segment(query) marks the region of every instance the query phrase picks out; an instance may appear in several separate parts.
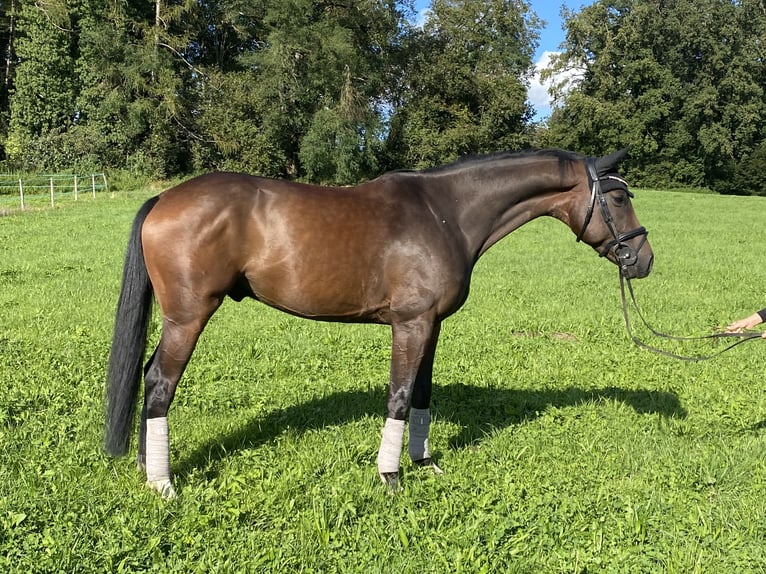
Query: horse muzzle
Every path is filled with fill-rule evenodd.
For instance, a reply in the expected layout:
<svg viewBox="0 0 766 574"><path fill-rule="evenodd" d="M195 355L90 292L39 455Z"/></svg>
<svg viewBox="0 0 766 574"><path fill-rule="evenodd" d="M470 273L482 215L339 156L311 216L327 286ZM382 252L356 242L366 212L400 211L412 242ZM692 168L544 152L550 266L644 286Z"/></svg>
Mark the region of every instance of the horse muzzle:
<svg viewBox="0 0 766 574"><path fill-rule="evenodd" d="M651 271L653 264L653 254L650 250L648 253L648 257L639 258L633 265L620 265L620 272L626 279L638 279L646 277Z"/></svg>
<svg viewBox="0 0 766 574"><path fill-rule="evenodd" d="M623 276L630 279L647 277L653 265L653 253L647 241L648 232L644 227L640 227L621 235L606 243L600 252L600 257L606 257L620 267L620 271ZM632 243L639 237L638 245L634 247Z"/></svg>

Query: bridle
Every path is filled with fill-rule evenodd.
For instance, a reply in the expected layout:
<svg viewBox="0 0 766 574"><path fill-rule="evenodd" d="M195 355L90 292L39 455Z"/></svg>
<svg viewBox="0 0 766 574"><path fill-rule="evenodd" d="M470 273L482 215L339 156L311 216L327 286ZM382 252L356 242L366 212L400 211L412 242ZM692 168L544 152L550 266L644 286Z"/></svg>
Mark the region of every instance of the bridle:
<svg viewBox="0 0 766 574"><path fill-rule="evenodd" d="M621 178L615 175L598 175L595 158L587 158L586 163L591 189L590 201L583 224L575 241L580 242L592 218L597 203L605 223L611 234L612 238L599 253L599 257L606 257L612 250L621 272L631 265L635 264L638 258L638 253L643 246L647 239L648 231L642 226L620 234L616 228L608 206L605 194L615 190L623 190L631 199L634 195L629 190L626 182ZM639 236L644 236L636 250L625 242Z"/></svg>
<svg viewBox="0 0 766 574"><path fill-rule="evenodd" d="M652 328L644 318L637 303L631 282L624 272L630 266L635 264L640 250L647 240L648 231L642 226L624 233L620 234L616 228L605 197L606 193L615 190L623 190L631 199L634 195L629 190L626 181L615 175L598 175L595 158L587 158L586 163L591 189L590 201L583 225L576 239L577 243L581 240L592 218L597 203L605 223L611 234L612 238L599 253L599 257L604 257L614 250L615 259L620 269L619 273L623 315L627 332L634 343L643 348L662 355L685 361L701 361L713 358L745 342L761 338L760 333L716 333L709 335L687 337L664 334ZM682 355L660 349L644 342L633 334L628 313L628 301L625 290L625 283L627 283L630 298L644 326L656 337L679 341L696 341L708 339L731 338L740 339L711 355ZM638 236L644 236L636 249L625 242Z"/></svg>

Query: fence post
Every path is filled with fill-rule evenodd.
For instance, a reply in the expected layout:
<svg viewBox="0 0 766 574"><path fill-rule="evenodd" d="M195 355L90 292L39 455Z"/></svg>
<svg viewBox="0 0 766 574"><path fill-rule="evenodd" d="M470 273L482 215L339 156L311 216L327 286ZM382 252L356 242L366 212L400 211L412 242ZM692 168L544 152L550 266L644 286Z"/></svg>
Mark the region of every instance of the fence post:
<svg viewBox="0 0 766 574"><path fill-rule="evenodd" d="M95 178L95 174L91 174L92 190L92 195L95 200L96 197Z"/></svg>
<svg viewBox="0 0 766 574"><path fill-rule="evenodd" d="M74 200L77 201L78 199L78 186L77 175L74 175L74 185L73 189L74 193Z"/></svg>
<svg viewBox="0 0 766 574"><path fill-rule="evenodd" d="M53 179L51 176L50 181L50 193L51 207L55 207L54 202L54 186Z"/></svg>
<svg viewBox="0 0 766 574"><path fill-rule="evenodd" d="M19 188L20 196L21 210L23 211L25 208L24 199L23 186L22 179L19 179Z"/></svg>
<svg viewBox="0 0 766 574"><path fill-rule="evenodd" d="M106 193L108 191L108 187L107 180L105 173L103 173L101 174L104 182L104 189Z"/></svg>

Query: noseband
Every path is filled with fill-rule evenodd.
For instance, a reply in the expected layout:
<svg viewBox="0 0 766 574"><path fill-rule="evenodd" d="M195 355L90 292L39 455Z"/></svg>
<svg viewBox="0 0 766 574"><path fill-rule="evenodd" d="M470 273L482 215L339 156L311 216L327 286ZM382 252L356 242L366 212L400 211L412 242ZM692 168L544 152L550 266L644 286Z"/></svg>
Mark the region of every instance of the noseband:
<svg viewBox="0 0 766 574"><path fill-rule="evenodd" d="M617 189L624 190L631 199L634 195L628 190L627 183L622 179L613 175L599 176L596 169L596 159L588 158L586 162L591 189L590 202L583 225L576 239L577 243L581 240L591 220L597 202L603 218L613 238L599 253L599 257L604 257L614 250L615 259L622 270L636 263L638 257L638 253L646 241L648 232L643 226L621 234L617 231L604 194ZM644 236L636 250L625 242L639 236Z"/></svg>

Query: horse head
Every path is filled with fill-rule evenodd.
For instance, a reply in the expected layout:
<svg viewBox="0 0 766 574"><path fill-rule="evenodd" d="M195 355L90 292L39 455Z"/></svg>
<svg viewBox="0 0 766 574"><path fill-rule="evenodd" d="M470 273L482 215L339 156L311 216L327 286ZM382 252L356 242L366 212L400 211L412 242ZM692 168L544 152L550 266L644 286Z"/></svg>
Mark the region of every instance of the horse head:
<svg viewBox="0 0 766 574"><path fill-rule="evenodd" d="M577 237L577 242L581 240L593 247L601 257L605 257L620 267L621 273L627 278L642 278L648 275L651 270L653 262L653 252L647 240L648 231L639 223L631 201L633 194L617 170L617 166L624 159L628 152L627 148L599 158L586 158L585 163L585 176L587 180L587 186L578 186L583 199L578 205L577 210L583 215L572 217L573 227L581 220Z"/></svg>

